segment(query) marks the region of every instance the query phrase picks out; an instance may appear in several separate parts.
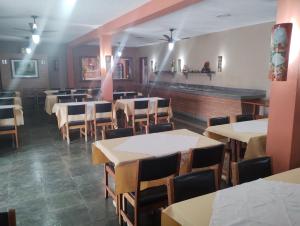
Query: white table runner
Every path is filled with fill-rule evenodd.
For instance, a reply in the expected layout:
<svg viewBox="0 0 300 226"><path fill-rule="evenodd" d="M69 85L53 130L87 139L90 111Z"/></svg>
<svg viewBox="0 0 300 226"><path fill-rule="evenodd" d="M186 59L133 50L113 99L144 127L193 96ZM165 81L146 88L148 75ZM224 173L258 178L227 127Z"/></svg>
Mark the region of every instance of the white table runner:
<svg viewBox="0 0 300 226"><path fill-rule="evenodd" d="M256 181L244 184L227 189L221 190L217 192L213 207L213 212L210 223L210 226L236 226L240 225L247 226L293 226L300 225L300 185L281 182L269 181L260 179Z"/></svg>
<svg viewBox="0 0 300 226"><path fill-rule="evenodd" d="M199 137L195 136L182 135L178 134L154 133L155 134L141 135L130 137L124 142L114 148L114 151L128 152L132 153L147 154L151 156L156 156L156 157L165 155L177 152L188 151L189 149L197 146Z"/></svg>

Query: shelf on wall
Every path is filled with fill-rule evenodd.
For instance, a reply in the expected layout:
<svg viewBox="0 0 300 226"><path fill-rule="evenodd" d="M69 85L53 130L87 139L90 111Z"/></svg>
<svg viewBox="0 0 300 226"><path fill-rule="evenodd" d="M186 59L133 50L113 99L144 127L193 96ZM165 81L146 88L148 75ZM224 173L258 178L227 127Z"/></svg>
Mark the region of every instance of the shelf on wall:
<svg viewBox="0 0 300 226"><path fill-rule="evenodd" d="M212 79L212 75L217 73L214 71L204 73L200 71L188 71L186 72L182 72L186 77L190 74L197 74L205 76L207 76L211 79L210 80Z"/></svg>

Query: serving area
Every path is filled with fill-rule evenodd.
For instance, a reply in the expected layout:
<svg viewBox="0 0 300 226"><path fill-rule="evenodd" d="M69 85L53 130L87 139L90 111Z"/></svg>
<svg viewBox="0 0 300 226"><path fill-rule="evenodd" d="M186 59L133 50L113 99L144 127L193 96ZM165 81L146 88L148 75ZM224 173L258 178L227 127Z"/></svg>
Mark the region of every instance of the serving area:
<svg viewBox="0 0 300 226"><path fill-rule="evenodd" d="M101 0L80 1L76 0L13 1L3 0L0 4L0 226L190 226L300 226L300 89L300 47L299 43L300 19L300 0L253 0L249 1L223 0L124 0L116 2Z"/></svg>

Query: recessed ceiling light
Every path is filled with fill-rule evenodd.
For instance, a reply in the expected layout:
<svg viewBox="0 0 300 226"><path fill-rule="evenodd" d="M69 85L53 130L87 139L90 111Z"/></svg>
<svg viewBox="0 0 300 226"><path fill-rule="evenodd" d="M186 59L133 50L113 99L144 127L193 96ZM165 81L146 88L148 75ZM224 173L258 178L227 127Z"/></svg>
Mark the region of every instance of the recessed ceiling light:
<svg viewBox="0 0 300 226"><path fill-rule="evenodd" d="M229 13L223 13L225 14L220 14L215 17L220 18L221 18L233 16Z"/></svg>

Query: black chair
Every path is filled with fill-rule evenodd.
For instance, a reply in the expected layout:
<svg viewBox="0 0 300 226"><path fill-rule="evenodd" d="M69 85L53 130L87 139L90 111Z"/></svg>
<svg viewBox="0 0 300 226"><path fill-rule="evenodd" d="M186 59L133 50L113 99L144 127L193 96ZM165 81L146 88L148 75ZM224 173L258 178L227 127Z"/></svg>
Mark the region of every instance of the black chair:
<svg viewBox="0 0 300 226"><path fill-rule="evenodd" d="M125 97L123 98L131 99L135 98L138 94L137 92L127 92L126 94L125 92Z"/></svg>
<svg viewBox="0 0 300 226"><path fill-rule="evenodd" d="M0 105L14 105L14 98L8 98L6 99L0 99Z"/></svg>
<svg viewBox="0 0 300 226"><path fill-rule="evenodd" d="M206 170L190 173L172 178L169 179L168 184L168 204L170 205L174 203L186 200L192 198L210 193L216 191L215 176L213 170Z"/></svg>
<svg viewBox="0 0 300 226"><path fill-rule="evenodd" d="M136 192L132 192L123 194L123 200L124 205L120 210L122 218L128 225L144 225L143 222L139 222L140 220L140 213L144 211L149 211L158 209L167 205L167 189L166 185L162 185L153 187L149 187L141 191L141 183L161 179L166 179L170 177L178 175L179 171L181 153L177 153L171 155L154 158L142 159L137 161L137 172L136 170L137 185L135 191ZM127 208L127 201L134 209L134 217L133 222L129 219Z"/></svg>
<svg viewBox="0 0 300 226"><path fill-rule="evenodd" d="M74 98L73 100L72 96L57 96L57 102L60 103L65 103L74 102Z"/></svg>
<svg viewBox="0 0 300 226"><path fill-rule="evenodd" d="M64 92L66 93L64 94L70 95L71 94L71 90L67 90L67 88Z"/></svg>
<svg viewBox="0 0 300 226"><path fill-rule="evenodd" d="M213 169L215 172L215 179L218 190L220 187L222 172L223 163L224 157L224 146L225 145L221 144L219 145L203 148L197 148L191 149L191 155L190 170L188 171L192 171L195 169L199 170L209 168L209 169Z"/></svg>
<svg viewBox="0 0 300 226"><path fill-rule="evenodd" d="M85 137L85 142L87 142L87 124L86 105L84 104L80 104L82 105L68 105L67 108L67 121L65 127L66 134L63 136L67 138L67 143L70 144L70 139L69 132L70 130L79 129L80 131L80 138L82 135L82 133Z"/></svg>
<svg viewBox="0 0 300 226"><path fill-rule="evenodd" d="M236 118L236 122L250 121L255 119L254 116L255 115L251 115L249 114L247 115L237 115Z"/></svg>
<svg viewBox="0 0 300 226"><path fill-rule="evenodd" d="M266 157L261 157L253 159L247 160L243 160L239 162L233 162L232 165L232 181L233 185L241 184L262 178L267 177L272 175L272 162L271 157L265 156Z"/></svg>
<svg viewBox="0 0 300 226"><path fill-rule="evenodd" d="M0 225L3 226L16 226L16 216L15 209L9 209L8 212L0 212Z"/></svg>
<svg viewBox="0 0 300 226"><path fill-rule="evenodd" d="M112 103L98 103L94 105L94 130L95 142L97 139L97 127L101 127L105 129L107 127L105 126L110 126L111 129L113 129L113 110Z"/></svg>
<svg viewBox="0 0 300 226"><path fill-rule="evenodd" d="M13 91L1 91L0 93L0 97L15 97L16 95L17 94Z"/></svg>
<svg viewBox="0 0 300 226"><path fill-rule="evenodd" d="M124 93L113 93L113 100L118 100L123 98L124 97Z"/></svg>
<svg viewBox="0 0 300 226"><path fill-rule="evenodd" d="M77 94L73 95L73 99L77 102L81 102L85 101L85 100L87 96L85 95L75 95Z"/></svg>
<svg viewBox="0 0 300 226"><path fill-rule="evenodd" d="M87 94L87 90L85 89L76 89L74 93L75 94Z"/></svg>
<svg viewBox="0 0 300 226"><path fill-rule="evenodd" d="M63 90L59 90L59 91L54 94L56 95L67 95L67 91Z"/></svg>
<svg viewBox="0 0 300 226"><path fill-rule="evenodd" d="M16 148L18 148L18 134L16 120L15 113L13 108L2 108L4 109L0 109L0 121L4 120L13 119L13 123L8 125L1 125L0 128L0 135L10 135L8 134L14 135L15 139Z"/></svg>
<svg viewBox="0 0 300 226"><path fill-rule="evenodd" d="M109 186L109 180L108 182L109 177L108 176L114 180L115 178L115 168L113 163L111 162L109 162L104 164L104 168L105 186L105 196L106 200L110 195L115 202L117 206L116 208L117 212L118 215L120 206L121 196L117 196L113 190ZM103 136L102 134L103 139L113 139L117 138L133 136L134 135L133 130L132 128L118 128L120 129L107 130L103 130Z"/></svg>
<svg viewBox="0 0 300 226"><path fill-rule="evenodd" d="M161 124L150 125L146 128L146 132L149 133L154 133L163 132L170 131L174 129L174 124L172 123L159 123Z"/></svg>
<svg viewBox="0 0 300 226"><path fill-rule="evenodd" d="M171 99L167 98L169 99L158 99L156 104L155 115L155 124L159 123L160 120L167 120L167 122L170 122L170 113L169 115L171 104Z"/></svg>
<svg viewBox="0 0 300 226"><path fill-rule="evenodd" d="M146 126L149 126L149 101L147 100L137 100L139 101L134 101L134 106L132 118L132 126L134 129L135 132L135 122L142 123L146 122Z"/></svg>
<svg viewBox="0 0 300 226"><path fill-rule="evenodd" d="M214 126L226 124L230 123L230 117L228 116L224 116L226 117L218 117L210 118L208 121L208 126Z"/></svg>

